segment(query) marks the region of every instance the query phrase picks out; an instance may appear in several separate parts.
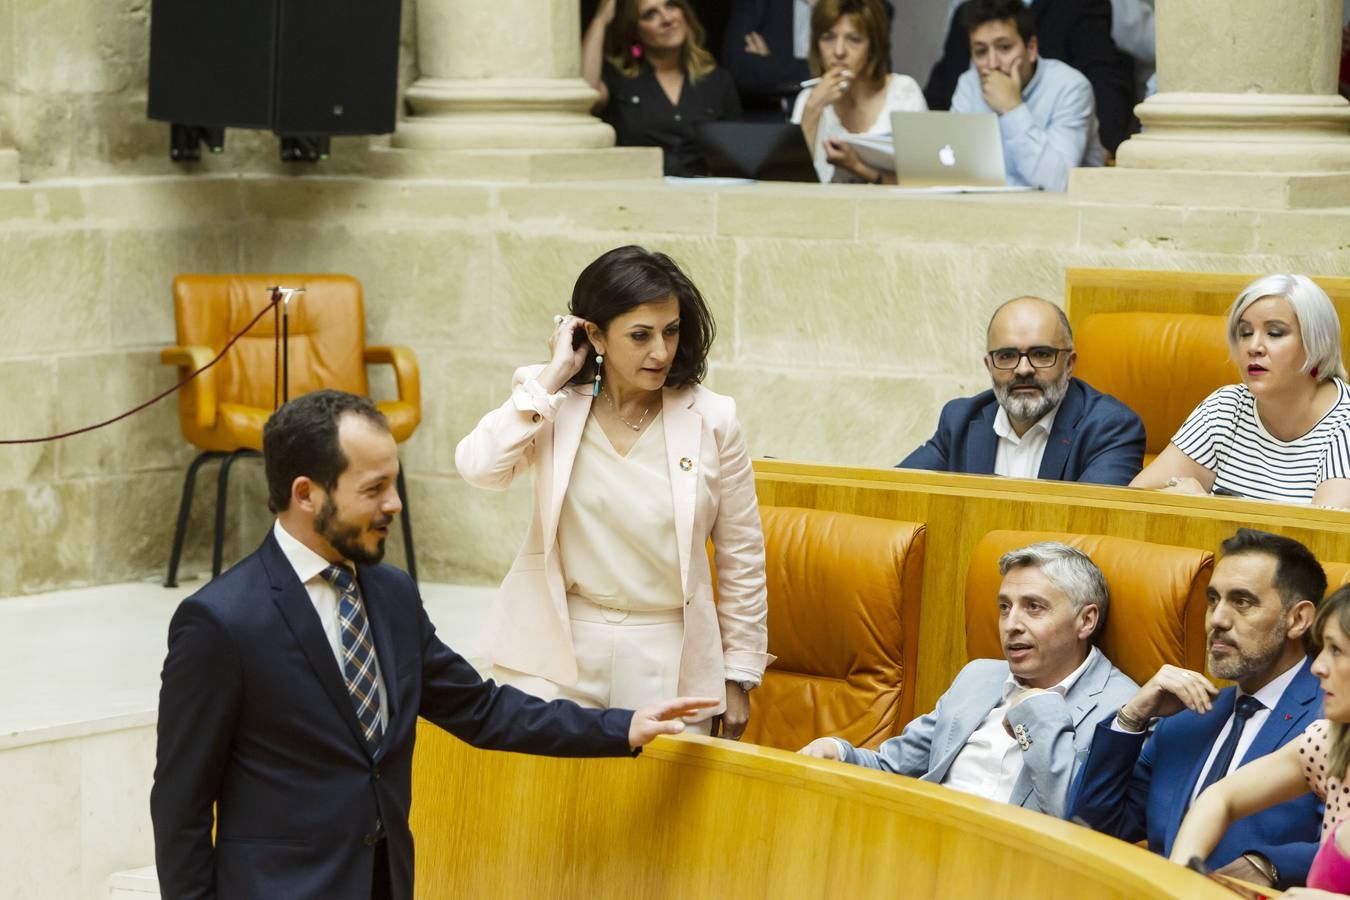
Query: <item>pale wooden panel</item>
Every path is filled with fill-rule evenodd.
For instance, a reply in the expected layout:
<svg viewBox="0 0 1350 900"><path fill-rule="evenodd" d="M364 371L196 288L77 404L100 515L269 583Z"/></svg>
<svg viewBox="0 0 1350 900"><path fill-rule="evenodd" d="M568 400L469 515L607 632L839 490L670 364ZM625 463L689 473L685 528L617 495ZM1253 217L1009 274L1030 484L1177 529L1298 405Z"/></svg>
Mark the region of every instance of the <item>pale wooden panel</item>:
<svg viewBox="0 0 1350 900"><path fill-rule="evenodd" d="M967 563L979 538L993 529L1007 529L1102 534L1215 551L1241 525L1292 536L1326 561L1350 561L1350 512L1226 498L1190 497L1124 488L893 469L833 467L761 459L754 462L759 500L764 504L818 508L927 524L918 668L913 709L918 713L931 709L965 661L964 590Z"/></svg>
<svg viewBox="0 0 1350 900"><path fill-rule="evenodd" d="M1224 315L1234 299L1249 284L1263 273L1208 273L1117 269L1067 268L1065 274L1065 308L1072 327L1076 329L1087 316L1097 313L1143 311ZM1350 313L1350 278L1309 275L1330 295L1343 325L1342 332L1343 357L1350 358ZM1238 380L1235 368L1232 380Z"/></svg>
<svg viewBox="0 0 1350 900"><path fill-rule="evenodd" d="M1225 890L1140 848L1046 816L911 779L808 758L778 750L699 737L660 738L637 759L561 760L474 750L426 723L419 723L414 773L412 824L417 846L416 898L428 900L443 898L518 898L813 897L1035 898L1042 900L1173 898L1232 900Z"/></svg>

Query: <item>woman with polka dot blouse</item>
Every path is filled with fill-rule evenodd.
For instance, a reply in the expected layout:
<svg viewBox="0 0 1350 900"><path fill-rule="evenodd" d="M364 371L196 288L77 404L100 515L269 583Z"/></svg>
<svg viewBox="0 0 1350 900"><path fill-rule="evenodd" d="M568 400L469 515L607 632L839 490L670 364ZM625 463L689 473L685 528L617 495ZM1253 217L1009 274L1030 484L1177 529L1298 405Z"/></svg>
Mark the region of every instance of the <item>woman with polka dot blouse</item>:
<svg viewBox="0 0 1350 900"><path fill-rule="evenodd" d="M1169 858L1183 864L1193 857L1206 858L1232 821L1295 798L1310 790L1325 801L1321 846L1308 874L1308 888L1295 888L1282 895L1286 898L1323 898L1350 895L1350 827L1340 827L1350 815L1350 780L1346 773L1350 763L1350 585L1334 591L1320 606L1311 631L1314 644L1321 647L1311 669L1322 685L1326 718L1309 725L1301 738L1260 759L1247 764L1207 789L1196 800L1177 835Z"/></svg>

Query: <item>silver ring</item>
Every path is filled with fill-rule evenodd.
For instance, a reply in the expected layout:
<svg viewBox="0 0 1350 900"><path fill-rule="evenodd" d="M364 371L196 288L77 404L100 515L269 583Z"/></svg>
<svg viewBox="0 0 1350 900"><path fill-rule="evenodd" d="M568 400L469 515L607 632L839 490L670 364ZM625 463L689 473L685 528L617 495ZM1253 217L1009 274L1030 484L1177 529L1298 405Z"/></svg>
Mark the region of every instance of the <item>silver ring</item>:
<svg viewBox="0 0 1350 900"><path fill-rule="evenodd" d="M1168 477L1167 484L1168 487L1174 487L1178 485L1179 481L1176 476Z"/></svg>

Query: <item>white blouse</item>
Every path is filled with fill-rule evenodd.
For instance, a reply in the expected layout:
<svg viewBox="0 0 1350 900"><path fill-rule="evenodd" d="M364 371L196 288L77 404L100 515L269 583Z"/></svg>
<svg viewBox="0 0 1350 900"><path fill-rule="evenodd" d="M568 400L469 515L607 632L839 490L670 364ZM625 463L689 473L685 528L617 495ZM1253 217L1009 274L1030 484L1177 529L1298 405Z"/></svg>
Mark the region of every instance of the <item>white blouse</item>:
<svg viewBox="0 0 1350 900"><path fill-rule="evenodd" d="M566 590L603 606L636 611L679 610L684 604L674 510L662 418L659 412L625 457L618 454L594 416L587 417L560 512L558 540Z"/></svg>
<svg viewBox="0 0 1350 900"><path fill-rule="evenodd" d="M898 111L926 111L927 107L922 91L914 79L905 75L893 73L888 76L883 107L875 120L862 134L882 136L891 134L890 113ZM812 151L819 180L824 183L833 182L846 183L859 181L852 173L845 170L838 170L826 161L824 145L826 139L850 133L840 120L831 103L822 111L814 145ZM811 88L805 88L797 96L790 122L800 125Z"/></svg>

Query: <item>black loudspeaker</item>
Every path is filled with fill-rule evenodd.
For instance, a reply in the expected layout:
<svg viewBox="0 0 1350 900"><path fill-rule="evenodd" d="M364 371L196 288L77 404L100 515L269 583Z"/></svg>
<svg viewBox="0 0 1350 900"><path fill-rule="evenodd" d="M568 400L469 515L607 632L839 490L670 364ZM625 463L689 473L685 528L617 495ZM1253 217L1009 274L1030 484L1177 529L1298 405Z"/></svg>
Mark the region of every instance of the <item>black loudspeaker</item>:
<svg viewBox="0 0 1350 900"><path fill-rule="evenodd" d="M231 127L268 129L284 137L305 138L392 132L395 128L401 3L383 0L152 0L148 117L207 131Z"/></svg>

